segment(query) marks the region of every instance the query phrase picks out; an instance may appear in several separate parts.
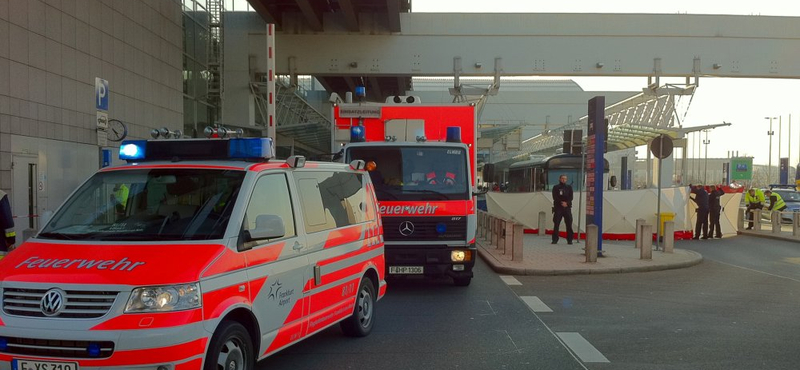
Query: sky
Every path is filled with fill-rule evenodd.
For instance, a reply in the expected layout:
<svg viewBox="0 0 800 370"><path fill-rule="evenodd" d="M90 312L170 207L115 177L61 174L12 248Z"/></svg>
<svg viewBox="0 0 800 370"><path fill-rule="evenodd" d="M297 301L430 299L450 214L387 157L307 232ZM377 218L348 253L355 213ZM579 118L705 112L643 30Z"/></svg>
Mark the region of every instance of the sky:
<svg viewBox="0 0 800 370"><path fill-rule="evenodd" d="M684 127L698 126L728 122L733 125L715 129L709 132L708 157L727 157L729 152L737 151L740 156L753 156L755 164L767 164L769 160L769 120L764 117L773 117L772 164L778 166L779 125L782 129L781 157L790 156L790 165L795 166L800 159L800 80L718 78L702 77L683 121ZM413 12L538 13L586 13L717 14L787 16L800 17L800 1L762 1L672 0L664 2L633 0L590 1L584 0L558 1L482 0L414 0L411 7ZM572 79L587 91L638 91L648 83L646 77L619 78L577 77ZM689 157L704 157L705 148L701 141L706 139L705 134L689 136ZM791 114L792 136L788 135Z"/></svg>

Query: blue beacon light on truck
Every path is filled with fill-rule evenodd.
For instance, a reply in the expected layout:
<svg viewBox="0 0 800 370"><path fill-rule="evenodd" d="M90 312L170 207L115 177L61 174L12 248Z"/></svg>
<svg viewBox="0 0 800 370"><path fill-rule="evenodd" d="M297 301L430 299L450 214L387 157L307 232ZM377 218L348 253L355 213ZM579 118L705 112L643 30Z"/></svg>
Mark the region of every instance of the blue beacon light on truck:
<svg viewBox="0 0 800 370"><path fill-rule="evenodd" d="M238 138L236 139L231 139L229 143L229 158L243 159L250 158L270 158L273 156L272 149L272 140L269 138Z"/></svg>
<svg viewBox="0 0 800 370"><path fill-rule="evenodd" d="M350 138L351 142L363 142L365 141L365 137L366 131L364 126L352 126L350 129Z"/></svg>
<svg viewBox="0 0 800 370"><path fill-rule="evenodd" d="M120 147L119 155L119 159L124 160L141 160L145 158L146 148L147 144L147 140L132 140L130 141L124 141Z"/></svg>

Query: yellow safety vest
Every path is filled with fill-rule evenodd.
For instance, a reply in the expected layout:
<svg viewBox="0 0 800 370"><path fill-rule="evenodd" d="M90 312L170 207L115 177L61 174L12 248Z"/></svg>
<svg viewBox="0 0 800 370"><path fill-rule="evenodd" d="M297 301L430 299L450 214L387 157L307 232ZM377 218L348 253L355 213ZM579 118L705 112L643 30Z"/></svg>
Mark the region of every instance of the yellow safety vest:
<svg viewBox="0 0 800 370"><path fill-rule="evenodd" d="M770 209L773 210L780 210L786 207L786 205L781 196L776 192L771 194L771 198L773 195L776 199L774 203L771 201L772 205L771 203Z"/></svg>

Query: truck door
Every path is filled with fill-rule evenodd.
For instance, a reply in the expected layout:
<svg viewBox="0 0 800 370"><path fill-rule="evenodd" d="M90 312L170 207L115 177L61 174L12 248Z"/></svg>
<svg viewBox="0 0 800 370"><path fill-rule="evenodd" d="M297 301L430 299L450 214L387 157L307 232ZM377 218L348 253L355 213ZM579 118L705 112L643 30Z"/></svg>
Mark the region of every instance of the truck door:
<svg viewBox="0 0 800 370"><path fill-rule="evenodd" d="M256 220L259 215L275 215L282 218L286 234L281 238L260 242L247 252L248 278L251 286L253 309L258 318L262 339L259 355L277 350L302 338L305 334L307 306L304 297L304 285L308 278L306 272L308 261L303 251L306 239L297 232L295 214L287 174L283 173L262 175L257 181L245 215L245 230L256 228Z"/></svg>

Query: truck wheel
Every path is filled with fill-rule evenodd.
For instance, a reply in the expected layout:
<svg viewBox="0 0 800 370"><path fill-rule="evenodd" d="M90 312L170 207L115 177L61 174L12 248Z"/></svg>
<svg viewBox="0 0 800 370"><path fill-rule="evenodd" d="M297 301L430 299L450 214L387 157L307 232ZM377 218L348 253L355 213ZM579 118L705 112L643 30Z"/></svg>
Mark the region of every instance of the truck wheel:
<svg viewBox="0 0 800 370"><path fill-rule="evenodd" d="M252 342L248 332L240 323L232 321L223 321L212 338L206 357L204 370L252 370L255 357L254 355Z"/></svg>
<svg viewBox="0 0 800 370"><path fill-rule="evenodd" d="M464 286L469 286L471 282L471 277L463 277L461 278L454 278L454 285L459 286L466 287Z"/></svg>
<svg viewBox="0 0 800 370"><path fill-rule="evenodd" d="M345 335L353 337L363 337L369 335L374 324L376 295L374 286L372 280L365 276L362 279L356 297L355 307L351 316L341 322L340 326Z"/></svg>

